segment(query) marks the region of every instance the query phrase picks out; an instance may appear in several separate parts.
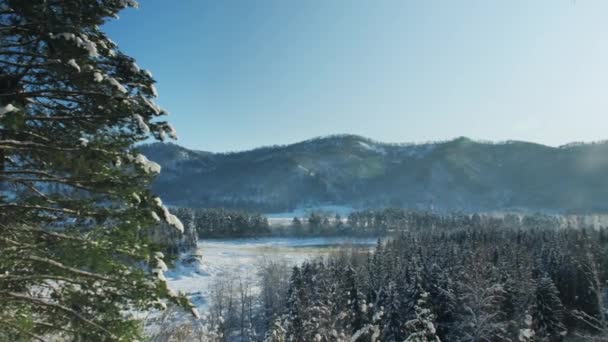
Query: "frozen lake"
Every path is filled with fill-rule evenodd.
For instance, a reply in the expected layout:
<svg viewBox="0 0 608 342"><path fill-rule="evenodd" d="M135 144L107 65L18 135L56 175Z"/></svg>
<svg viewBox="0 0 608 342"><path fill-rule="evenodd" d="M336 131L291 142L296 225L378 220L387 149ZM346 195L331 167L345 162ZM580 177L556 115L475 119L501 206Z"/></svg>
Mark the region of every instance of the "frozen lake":
<svg viewBox="0 0 608 342"><path fill-rule="evenodd" d="M202 314L207 310L212 281L222 277L236 278L249 283L254 292L257 288L257 270L260 264L270 261L284 262L289 265L294 265L319 256L323 256L341 247L348 246L362 246L368 249L375 245L377 239L372 238L317 237L305 238L276 238L242 239L212 240L200 240L194 258L189 253L183 256L176 266L165 273L171 287L175 290L185 292Z"/></svg>

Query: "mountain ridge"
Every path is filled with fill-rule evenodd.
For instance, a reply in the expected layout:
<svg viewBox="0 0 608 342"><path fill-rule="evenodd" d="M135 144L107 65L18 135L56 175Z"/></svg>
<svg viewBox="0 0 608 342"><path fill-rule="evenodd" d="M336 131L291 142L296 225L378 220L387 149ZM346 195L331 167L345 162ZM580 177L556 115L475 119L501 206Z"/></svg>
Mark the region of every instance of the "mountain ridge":
<svg viewBox="0 0 608 342"><path fill-rule="evenodd" d="M361 208L395 206L427 209L472 211L485 210L570 211L607 211L608 182L603 175L608 174L608 142L573 143L555 147L529 142L513 140L498 143L477 141L464 137L439 142L394 144L378 142L361 136L341 134L314 138L288 145L265 146L246 151L219 153L190 150L175 144L154 144L139 146L140 150L163 167L163 171L153 184L153 189L172 205L210 207L223 206L265 211L288 211L299 207L327 204Z"/></svg>
<svg viewBox="0 0 608 342"><path fill-rule="evenodd" d="M362 141L381 145L407 147L411 146L432 145L447 143L461 139L470 141L481 144L492 145L504 145L521 143L541 146L553 149L562 149L583 146L590 146L602 144L608 144L608 139L593 141L573 141L563 144L557 146L553 146L535 142L515 139L501 140L497 141L481 139L474 139L464 136L460 136L449 139L439 140L433 140L413 142L386 142L366 137L361 135L348 133L340 133L338 134L322 135L290 143L282 144L262 145L255 147L241 150L217 152L203 150L186 147L173 142L160 142L144 143L137 146L146 149L151 146L162 145L172 145L195 153L225 155L235 154L275 148L280 148L315 142L315 141L342 138L348 138L359 139Z"/></svg>

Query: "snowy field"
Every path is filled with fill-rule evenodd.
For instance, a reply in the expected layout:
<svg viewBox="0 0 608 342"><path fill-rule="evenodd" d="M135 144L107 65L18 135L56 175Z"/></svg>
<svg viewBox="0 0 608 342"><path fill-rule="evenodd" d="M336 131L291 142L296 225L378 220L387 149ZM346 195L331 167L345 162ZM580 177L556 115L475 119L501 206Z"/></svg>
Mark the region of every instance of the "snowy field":
<svg viewBox="0 0 608 342"><path fill-rule="evenodd" d="M332 237L328 238L312 237L310 238L270 238L248 239L210 240L199 241L196 253L184 255L174 268L165 273L171 288L184 293L190 298L200 312L204 314L208 309L211 286L214 280L223 277L240 278L240 280L247 281L254 291L256 291L258 281L257 272L258 266L268 261L282 261L291 266L319 256L323 256L340 247L352 245L372 247L378 241L373 238L354 238Z"/></svg>

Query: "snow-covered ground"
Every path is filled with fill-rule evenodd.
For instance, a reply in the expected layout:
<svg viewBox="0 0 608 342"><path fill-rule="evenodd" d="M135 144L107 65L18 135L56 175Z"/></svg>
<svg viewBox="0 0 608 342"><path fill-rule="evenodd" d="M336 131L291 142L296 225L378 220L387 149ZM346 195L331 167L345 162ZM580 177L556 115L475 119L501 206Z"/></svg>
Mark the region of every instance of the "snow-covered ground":
<svg viewBox="0 0 608 342"><path fill-rule="evenodd" d="M335 237L323 238L319 237L303 238L276 238L248 239L212 240L199 241L196 253L186 253L175 267L169 270L165 275L172 289L185 293L196 306L199 311L204 314L208 309L211 287L214 280L223 277L239 277L244 281L248 282L255 293L258 281L257 272L258 267L266 261L282 261L288 264L294 265L315 257L324 255L341 246L356 245L373 246L377 240L373 238L353 238Z"/></svg>

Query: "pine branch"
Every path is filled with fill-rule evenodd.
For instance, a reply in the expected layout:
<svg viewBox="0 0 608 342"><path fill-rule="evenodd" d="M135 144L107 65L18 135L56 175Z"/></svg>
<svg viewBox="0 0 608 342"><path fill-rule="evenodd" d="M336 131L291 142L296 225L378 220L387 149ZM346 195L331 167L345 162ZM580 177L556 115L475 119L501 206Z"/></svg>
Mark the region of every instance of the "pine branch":
<svg viewBox="0 0 608 342"><path fill-rule="evenodd" d="M0 295L4 294L6 296L14 299L20 301L28 302L35 305L40 306L58 309L71 315L79 320L112 337L112 338L116 338L110 331L86 318L80 314L73 310L63 305L46 301L42 299L29 296L18 293L5 291L0 291Z"/></svg>

